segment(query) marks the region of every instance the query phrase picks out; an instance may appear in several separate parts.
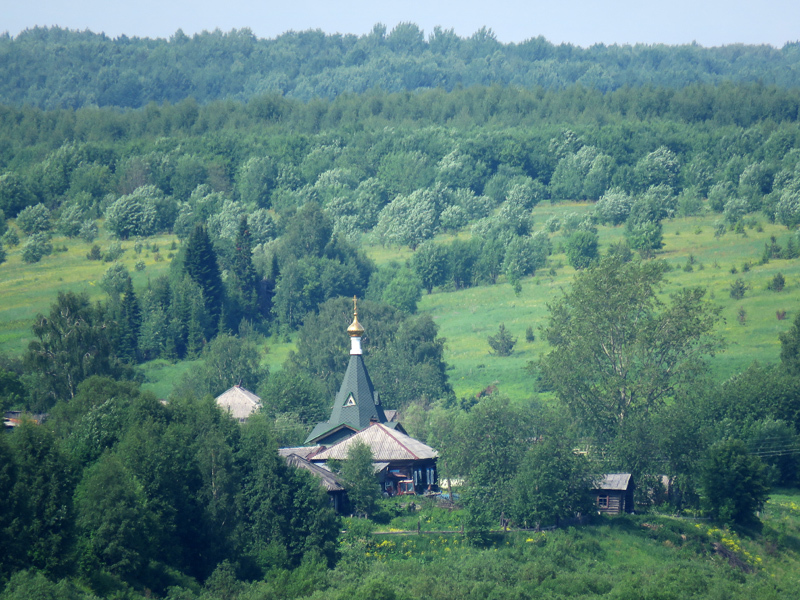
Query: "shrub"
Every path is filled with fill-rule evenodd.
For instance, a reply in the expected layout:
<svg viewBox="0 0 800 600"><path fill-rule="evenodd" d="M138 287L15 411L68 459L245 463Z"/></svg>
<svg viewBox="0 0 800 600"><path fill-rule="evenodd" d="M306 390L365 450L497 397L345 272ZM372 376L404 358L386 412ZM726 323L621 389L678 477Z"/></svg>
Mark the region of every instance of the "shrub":
<svg viewBox="0 0 800 600"><path fill-rule="evenodd" d="M80 228L79 237L88 243L92 243L96 239L98 235L98 228L94 220L89 219L84 221Z"/></svg>
<svg viewBox="0 0 800 600"><path fill-rule="evenodd" d="M53 253L53 248L48 235L45 233L37 233L30 236L23 248L22 257L23 261L27 263L34 263L40 261L43 257Z"/></svg>
<svg viewBox="0 0 800 600"><path fill-rule="evenodd" d="M532 326L527 326L525 334L525 338L528 343L532 343L535 341L535 337L534 333L533 328Z"/></svg>
<svg viewBox="0 0 800 600"><path fill-rule="evenodd" d="M49 230L51 226L50 221L50 212L42 203L36 205L27 207L18 214L16 222L18 227L26 234L31 235L44 232Z"/></svg>
<svg viewBox="0 0 800 600"><path fill-rule="evenodd" d="M88 260L101 260L102 256L100 247L96 244L94 244L89 251L86 256Z"/></svg>
<svg viewBox="0 0 800 600"><path fill-rule="evenodd" d="M785 279L781 272L776 274L766 288L772 291L779 292L783 290L785 286Z"/></svg>
<svg viewBox="0 0 800 600"><path fill-rule="evenodd" d="M2 243L7 246L14 247L18 245L20 241L19 237L15 229L13 227L8 229L2 237Z"/></svg>
<svg viewBox="0 0 800 600"><path fill-rule="evenodd" d="M513 349L517 341L506 329L503 323L501 323L497 333L492 336L488 336L487 341L494 352L492 353L498 356L505 357L509 356L513 353Z"/></svg>
<svg viewBox="0 0 800 600"><path fill-rule="evenodd" d="M116 260L121 257L124 253L124 251L119 243L115 242L110 245L109 248L103 256L103 262L112 262Z"/></svg>
<svg viewBox="0 0 800 600"><path fill-rule="evenodd" d="M144 271L146 267L144 260L140 260L135 263L134 269L137 271Z"/></svg>
<svg viewBox="0 0 800 600"><path fill-rule="evenodd" d="M739 300L743 298L747 289L749 289L749 286L747 286L742 278L738 278L731 284L730 291L730 297L736 300Z"/></svg>

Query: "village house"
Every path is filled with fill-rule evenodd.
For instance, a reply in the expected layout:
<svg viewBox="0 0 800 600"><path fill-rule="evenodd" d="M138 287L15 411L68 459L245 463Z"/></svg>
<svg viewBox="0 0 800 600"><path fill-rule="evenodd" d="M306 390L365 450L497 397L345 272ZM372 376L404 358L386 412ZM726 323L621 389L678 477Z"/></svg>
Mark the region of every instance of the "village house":
<svg viewBox="0 0 800 600"><path fill-rule="evenodd" d="M221 409L242 424L255 412L261 408L261 400L257 395L238 385L234 386L222 393L215 399L216 403Z"/></svg>
<svg viewBox="0 0 800 600"><path fill-rule="evenodd" d="M633 498L634 484L631 474L627 473L619 473L615 474L605 474L592 491L595 498L596 507L598 512L608 514L632 513L634 509L634 502Z"/></svg>

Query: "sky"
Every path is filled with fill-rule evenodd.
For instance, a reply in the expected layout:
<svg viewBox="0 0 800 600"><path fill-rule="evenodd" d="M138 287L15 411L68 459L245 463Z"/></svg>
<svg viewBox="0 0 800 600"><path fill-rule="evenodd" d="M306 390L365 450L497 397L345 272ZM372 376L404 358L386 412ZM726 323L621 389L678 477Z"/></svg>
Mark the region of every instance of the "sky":
<svg viewBox="0 0 800 600"><path fill-rule="evenodd" d="M800 40L800 0L672 0L656 2L640 0L281 0L0 0L0 30L14 35L33 26L58 26L81 30L87 29L113 37L128 36L168 38L179 29L189 35L205 30L249 28L257 37L272 38L291 30L320 29L327 33L366 34L377 23L383 23L390 30L400 22L414 22L428 35L437 25L467 37L484 26L491 28L500 42L519 42L542 35L553 43L569 43L585 47L598 43L610 44L661 43L674 45L695 42L703 46L716 46L735 43L782 45Z"/></svg>

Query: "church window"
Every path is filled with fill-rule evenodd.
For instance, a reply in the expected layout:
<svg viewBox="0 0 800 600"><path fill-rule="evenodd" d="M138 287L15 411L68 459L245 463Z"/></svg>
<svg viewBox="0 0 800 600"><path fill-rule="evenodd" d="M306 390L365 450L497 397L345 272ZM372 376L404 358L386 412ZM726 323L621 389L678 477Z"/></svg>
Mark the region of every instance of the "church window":
<svg viewBox="0 0 800 600"><path fill-rule="evenodd" d="M354 397L352 393L350 393L344 405L345 406L355 406L356 402Z"/></svg>

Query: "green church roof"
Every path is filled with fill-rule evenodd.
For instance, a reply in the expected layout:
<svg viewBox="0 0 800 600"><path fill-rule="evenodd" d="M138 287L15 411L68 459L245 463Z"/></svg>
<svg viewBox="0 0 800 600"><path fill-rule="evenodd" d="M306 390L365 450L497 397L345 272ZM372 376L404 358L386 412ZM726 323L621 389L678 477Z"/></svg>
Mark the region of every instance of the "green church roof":
<svg viewBox="0 0 800 600"><path fill-rule="evenodd" d="M364 363L362 355L358 354L351 354L349 363L340 388L333 405L331 416L327 422L319 423L308 436L305 443L310 443L342 425L351 427L357 431L363 430L373 422L385 423L387 420Z"/></svg>

